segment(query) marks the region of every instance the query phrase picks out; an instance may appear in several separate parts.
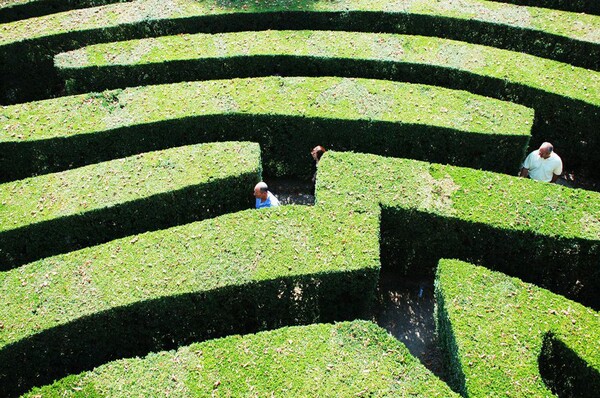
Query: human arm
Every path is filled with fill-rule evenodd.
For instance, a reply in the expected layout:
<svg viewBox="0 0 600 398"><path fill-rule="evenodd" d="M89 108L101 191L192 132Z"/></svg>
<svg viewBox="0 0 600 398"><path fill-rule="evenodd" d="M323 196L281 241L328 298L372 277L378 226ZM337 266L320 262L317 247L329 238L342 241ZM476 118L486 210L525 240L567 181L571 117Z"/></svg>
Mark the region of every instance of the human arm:
<svg viewBox="0 0 600 398"><path fill-rule="evenodd" d="M533 152L526 157L522 165L519 176L522 177L527 178L529 175L529 169L531 165L531 159L533 155Z"/></svg>
<svg viewBox="0 0 600 398"><path fill-rule="evenodd" d="M522 167L519 175L521 177L527 178L528 176L529 170L528 168Z"/></svg>

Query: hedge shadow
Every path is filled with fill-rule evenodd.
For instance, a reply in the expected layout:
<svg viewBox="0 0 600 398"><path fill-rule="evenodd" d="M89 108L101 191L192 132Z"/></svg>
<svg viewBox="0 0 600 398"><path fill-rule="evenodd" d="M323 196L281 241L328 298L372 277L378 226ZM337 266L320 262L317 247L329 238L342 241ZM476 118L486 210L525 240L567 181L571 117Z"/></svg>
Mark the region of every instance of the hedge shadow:
<svg viewBox="0 0 600 398"><path fill-rule="evenodd" d="M600 306L600 270L598 266L600 251L600 242L590 240L539 235L532 231L505 230L481 223L476 223L414 210L389 207L382 207L380 241L382 267L411 275L434 275L438 261L442 258L454 258L473 263L483 265L490 269L502 272L547 289L598 310Z"/></svg>
<svg viewBox="0 0 600 398"><path fill-rule="evenodd" d="M573 397L591 398L596 397L600 388L600 374L595 368L591 367L563 342L552 333L548 333L544 338L542 347L538 361L540 373L545 383L550 389L555 394L560 398Z"/></svg>
<svg viewBox="0 0 600 398"><path fill-rule="evenodd" d="M372 279L377 275L367 275L363 271L296 276L226 287L206 292L200 292L159 298L114 309L82 318L67 324L52 328L12 344L0 350L0 395L9 397L16 396L36 386L47 384L58 378L83 371L119 358L142 356L155 351L168 350L191 343L233 334L244 334L293 325L346 320L364 317L371 304L373 293ZM295 290L298 285L303 289L300 297Z"/></svg>
<svg viewBox="0 0 600 398"><path fill-rule="evenodd" d="M402 33L441 37L497 47L553 59L596 70L600 69L600 46L595 43L578 40L541 31L528 30L519 27L492 23L478 20L405 13L388 13L369 11L312 12L308 11L274 11L272 12L238 13L183 17L176 19L157 19L100 28L93 28L12 42L0 47L0 65L4 65L0 72L4 76L0 90L0 104L7 104L30 101L60 94L62 83L53 67L53 58L56 54L91 44L186 33L217 33L253 30L284 29L297 30L302 29L397 33Z"/></svg>
<svg viewBox="0 0 600 398"><path fill-rule="evenodd" d="M95 68L72 69L64 72L64 78L76 82L70 85L73 93L138 85L179 82L188 80L223 79L242 77L283 76L331 76L369 78L431 85L467 91L477 94L520 104L535 109L535 116L532 128L531 150L537 149L542 142L549 141L557 148L566 166L573 170L581 170L596 177L600 171L594 164L600 163L600 135L597 128L600 123L600 108L577 99L565 97L536 88L494 77L482 75L450 67L422 64L382 61L306 56L277 55L273 56L255 56L168 62L157 64ZM472 167L487 169L485 166L466 165Z"/></svg>

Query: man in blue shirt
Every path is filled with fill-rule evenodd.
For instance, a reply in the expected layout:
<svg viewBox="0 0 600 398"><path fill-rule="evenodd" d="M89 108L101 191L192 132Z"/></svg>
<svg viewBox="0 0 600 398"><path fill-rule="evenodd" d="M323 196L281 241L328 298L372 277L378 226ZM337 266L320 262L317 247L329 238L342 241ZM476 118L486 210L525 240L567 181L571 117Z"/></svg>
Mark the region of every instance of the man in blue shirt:
<svg viewBox="0 0 600 398"><path fill-rule="evenodd" d="M258 209L262 208L275 207L279 206L279 202L277 198L268 190L268 185L264 182L259 182L254 189L254 195L256 199L256 208Z"/></svg>

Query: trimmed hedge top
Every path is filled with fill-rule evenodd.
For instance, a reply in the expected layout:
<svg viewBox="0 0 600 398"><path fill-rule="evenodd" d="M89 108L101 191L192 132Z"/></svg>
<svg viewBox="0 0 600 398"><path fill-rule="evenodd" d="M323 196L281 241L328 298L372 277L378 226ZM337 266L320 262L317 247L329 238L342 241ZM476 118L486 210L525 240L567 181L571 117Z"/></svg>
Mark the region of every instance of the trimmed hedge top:
<svg viewBox="0 0 600 398"><path fill-rule="evenodd" d="M131 0L0 0L0 22L14 21L20 19L24 19L44 15L62 12L67 10L91 7L120 2L133 1Z"/></svg>
<svg viewBox="0 0 600 398"><path fill-rule="evenodd" d="M193 292L208 292L222 287L254 283L292 276L317 274L321 275L362 270L377 272L379 265L379 244L377 236L377 219L366 215L329 212L311 207L284 206L263 211L249 210L172 228L124 238L86 249L40 260L0 274L0 349L29 336L83 317L135 303Z"/></svg>
<svg viewBox="0 0 600 398"><path fill-rule="evenodd" d="M471 222L477 222L508 230L528 231L541 235L584 239L600 241L600 193L566 188L556 185L506 175L460 167L426 163L414 160L387 158L381 156L328 151L319 164L317 184L317 203L329 207L343 206L378 213L380 205L413 209L456 218Z"/></svg>
<svg viewBox="0 0 600 398"><path fill-rule="evenodd" d="M298 77L294 78L267 77L260 78L194 82L133 88L67 97L3 107L0 111L5 133L0 136L0 142L22 142L91 133L121 127L194 116L217 114L276 114L309 117L336 118L348 120L374 120L441 126L469 132L514 135L529 135L534 111L522 106L469 93L431 86L362 79L349 79L329 77L319 78Z"/></svg>
<svg viewBox="0 0 600 398"><path fill-rule="evenodd" d="M503 2L520 5L557 9L575 12L581 12L591 14L600 15L600 3L596 0L499 0Z"/></svg>
<svg viewBox="0 0 600 398"><path fill-rule="evenodd" d="M261 32L242 32L219 34L201 34L170 36L95 45L57 55L54 64L61 69L91 68L89 73L93 75L95 67L118 65L141 65L174 61L260 55L282 55L387 61L441 66L508 81L595 105L600 107L600 72L590 70L526 54L450 40L430 37L390 34L326 31L265 31Z"/></svg>
<svg viewBox="0 0 600 398"><path fill-rule="evenodd" d="M195 145L141 154L126 158L96 164L68 171L20 180L0 185L0 232L16 229L30 224L83 213L158 194L176 190L241 173L249 173L256 169L256 165L260 162L260 152L257 144L228 142Z"/></svg>
<svg viewBox="0 0 600 398"><path fill-rule="evenodd" d="M465 378L462 393L471 397L488 397L494 395L502 395L530 397L553 395L540 377L539 363L545 334L549 333L562 342L596 372L600 372L600 352L597 345L600 340L600 313L543 289L485 268L454 260L443 260L439 263L436 282L439 321L446 324L449 330L444 330L442 334L453 334L458 351L456 355L458 362L450 365L461 369Z"/></svg>
<svg viewBox="0 0 600 398"><path fill-rule="evenodd" d="M330 396L343 397L368 395L374 397L392 396L397 397L459 397L433 375L410 354L406 347L373 323L360 321L332 324L321 324L299 327L289 327L253 335L227 337L181 348L175 352L162 352L139 358L116 361L79 375L66 378L46 387L33 389L26 397L55 396L68 397L82 395L89 397L105 396L109 397L156 396L169 395L190 397L201 396Z"/></svg>
<svg viewBox="0 0 600 398"><path fill-rule="evenodd" d="M409 2L396 2L363 0L317 1L313 2L281 0L269 0L256 3L254 0L230 1L203 1L179 0L161 1L148 0L137 2L105 6L97 9L79 10L1 25L0 46L16 42L73 31L81 31L150 21L236 13L250 13L292 11L337 12L371 12L406 13L462 19L466 21L474 20L543 32L587 42L600 43L600 20L597 16L529 7L523 7L480 0L448 1L433 2L426 0L417 0Z"/></svg>

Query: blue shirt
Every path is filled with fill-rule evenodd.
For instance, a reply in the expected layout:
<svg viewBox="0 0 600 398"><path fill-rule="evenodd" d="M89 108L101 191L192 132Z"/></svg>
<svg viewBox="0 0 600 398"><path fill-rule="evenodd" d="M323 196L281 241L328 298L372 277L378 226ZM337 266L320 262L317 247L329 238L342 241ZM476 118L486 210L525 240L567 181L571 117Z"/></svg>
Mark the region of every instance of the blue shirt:
<svg viewBox="0 0 600 398"><path fill-rule="evenodd" d="M267 191L267 198L263 203L260 198L256 198L256 208L258 209L262 208L275 207L279 206L279 202L277 198L269 191Z"/></svg>

